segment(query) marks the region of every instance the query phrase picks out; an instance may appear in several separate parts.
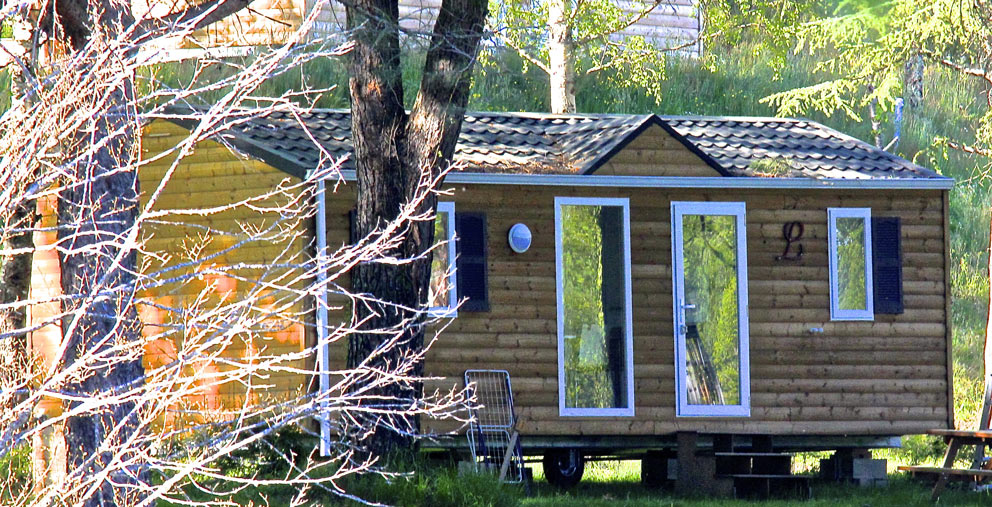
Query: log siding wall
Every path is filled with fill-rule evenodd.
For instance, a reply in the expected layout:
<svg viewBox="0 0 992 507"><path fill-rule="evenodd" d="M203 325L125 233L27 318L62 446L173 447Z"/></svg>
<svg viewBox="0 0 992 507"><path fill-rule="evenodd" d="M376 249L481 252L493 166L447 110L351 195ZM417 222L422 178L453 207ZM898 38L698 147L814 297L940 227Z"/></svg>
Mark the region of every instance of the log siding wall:
<svg viewBox="0 0 992 507"><path fill-rule="evenodd" d="M443 378L427 388L460 385L463 371L474 367L510 370L522 433L529 436L658 435L683 430L801 435L899 435L949 425L952 403L946 274L947 204L944 190L863 190L647 189L535 187L449 184L456 212L485 212L488 224L489 312L460 312L428 355L427 372ZM558 408L554 225L554 197L629 197L633 314L635 417L559 417ZM749 292L752 416L744 418L676 418L670 224L670 201L743 201L746 205ZM827 207L871 207L873 215L901 217L906 313L899 315L877 315L873 322L831 322L828 309ZM286 175L258 161L239 159L220 145L205 142L183 168L185 172L161 204L218 196L233 197L235 183L257 190L278 184ZM354 184L345 184L327 198L328 248L348 241L348 211L354 207ZM300 350L310 337L302 325L286 328L282 335L259 335L253 347L271 352ZM783 250L782 224L796 219L805 225L803 260L791 262L775 261ZM183 132L177 127L157 124L146 131L143 147L147 155L171 144ZM534 242L528 253L514 254L507 245L506 232L518 221L530 226ZM309 388L310 375L289 374L274 381L273 394L290 397ZM154 241L175 245L186 232L158 230ZM233 389L221 390L223 407L238 403L241 398ZM343 366L346 343L336 343L331 358ZM331 315L330 324L351 319L346 307ZM241 255L262 260L266 249L246 248ZM219 220L265 220L242 212ZM153 166L141 177L147 191L156 174ZM297 247L303 252L311 235L300 230ZM428 421L427 428L449 430L451 425ZM149 350L147 362L162 351ZM809 333L813 327L824 329L822 334ZM619 152L616 164L630 154ZM627 149L645 150L634 142Z"/></svg>
<svg viewBox="0 0 992 507"><path fill-rule="evenodd" d="M460 312L430 352L426 371L445 378L436 387L458 383L465 368L509 369L523 435L656 435L682 430L782 434L847 434L898 435L947 426L950 419L944 241L944 201L941 191L602 189L530 188L481 186L451 186L457 211L487 213L491 312ZM554 229L554 196L630 197L635 397L635 417L559 417L558 407ZM675 386L670 223L670 201L744 201L746 208L749 291L752 415L744 418L675 417ZM874 216L900 216L903 226L905 314L876 316L873 322L830 321L827 251L827 207L870 207ZM776 261L783 249L782 224L796 219L805 225L804 256L801 261ZM506 231L518 221L529 225L535 238L529 252L515 255L506 244ZM346 238L345 207L329 223L328 238ZM823 333L812 334L810 328L823 328Z"/></svg>

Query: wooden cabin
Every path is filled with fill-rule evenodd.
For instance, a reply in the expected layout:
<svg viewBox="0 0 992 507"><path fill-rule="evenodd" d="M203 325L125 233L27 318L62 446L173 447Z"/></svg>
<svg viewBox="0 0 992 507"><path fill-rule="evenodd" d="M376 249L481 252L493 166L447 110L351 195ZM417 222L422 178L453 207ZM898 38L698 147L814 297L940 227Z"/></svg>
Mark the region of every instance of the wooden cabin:
<svg viewBox="0 0 992 507"><path fill-rule="evenodd" d="M953 426L949 272L948 192L954 181L815 122L801 119L635 115L567 115L476 112L466 116L455 157L465 168L446 177L438 218L457 249L435 257L435 268L453 268L452 278L435 277L436 306L451 322L427 358L426 373L443 378L438 387L461 384L466 369L508 370L525 453L550 454L556 449L580 449L584 456L672 448L677 434L734 435L773 439L775 449L871 448L898 445L898 436ZM162 207L181 202L224 204L263 192L286 179L293 181L324 163L309 134L335 157L350 153L350 117L347 111L317 110L305 116L308 135L289 117L276 114L233 127L223 134L226 146L210 140L199 144L161 196ZM332 248L349 241L349 212L354 206L354 168L344 162L345 184L326 197L326 244ZM259 338L247 349L299 351L315 338L303 325L289 324ZM143 155L150 158L188 134L185 126L158 119L143 130ZM273 396L292 396L308 389L310 376L288 372L270 381ZM239 408L244 400L236 385L203 393L206 404ZM162 248L181 244L187 230L159 231L154 238ZM145 189L156 183L169 159L162 159L140 174ZM147 362L167 361L174 344L158 343L148 349ZM270 248L238 252L240 262L269 262ZM301 250L317 236L310 222L299 224L297 247ZM339 342L330 353L330 367L343 365L347 348ZM262 223L267 217L243 213L229 217L231 223ZM235 296L252 285L232 283L225 291ZM177 303L183 294L147 294ZM447 431L451 426L425 421L428 430ZM303 305L286 310L314 318ZM331 314L331 324L350 316Z"/></svg>

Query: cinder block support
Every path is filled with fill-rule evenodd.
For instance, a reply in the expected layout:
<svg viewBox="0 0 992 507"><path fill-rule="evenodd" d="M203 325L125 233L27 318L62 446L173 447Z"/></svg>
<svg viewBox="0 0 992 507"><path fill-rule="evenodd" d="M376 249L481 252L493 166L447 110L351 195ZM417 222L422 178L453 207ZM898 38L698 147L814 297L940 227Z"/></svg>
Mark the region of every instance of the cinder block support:
<svg viewBox="0 0 992 507"><path fill-rule="evenodd" d="M645 487L654 488L670 488L677 477L677 472L678 468L677 461L674 455L671 451L648 451L641 461L641 477L642 483Z"/></svg>
<svg viewBox="0 0 992 507"><path fill-rule="evenodd" d="M862 448L847 448L837 450L830 458L821 460L820 465L822 478L829 480L841 482L854 482L864 486L879 486L887 484L887 461L883 459L873 459L871 450Z"/></svg>
<svg viewBox="0 0 992 507"><path fill-rule="evenodd" d="M721 479L716 477L716 462L714 457L710 455L702 455L698 446L698 434L694 432L680 432L676 434L678 471L675 487L675 494L685 496L721 496L728 497L733 495L733 481L729 479Z"/></svg>

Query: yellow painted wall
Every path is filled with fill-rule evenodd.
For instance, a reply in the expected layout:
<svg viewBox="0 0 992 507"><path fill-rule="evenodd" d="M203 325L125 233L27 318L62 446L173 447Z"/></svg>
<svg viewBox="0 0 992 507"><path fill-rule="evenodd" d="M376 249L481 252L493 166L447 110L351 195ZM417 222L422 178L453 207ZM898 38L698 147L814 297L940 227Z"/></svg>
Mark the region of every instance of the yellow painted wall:
<svg viewBox="0 0 992 507"><path fill-rule="evenodd" d="M197 394L185 400L193 407L210 410L240 409L249 390L243 382L216 383L208 379L213 374L237 369L239 364L257 364L261 356L299 353L306 347L307 304L290 293L260 288L268 282L282 284L281 277L299 277L300 270L260 268L266 264L299 262L305 257L310 237L305 220L280 224L287 229L270 240L246 242L248 230L264 230L280 222L280 213L261 211L255 207L282 204L288 197L276 196L204 215L185 215L190 209L222 207L266 194L282 184L294 183L298 180L262 162L240 157L215 141L200 142L192 155L185 158L163 188L152 210L176 210L151 223L145 224L142 230L148 255L143 256L142 272L147 275L165 269L155 279L167 279L199 273L191 278L144 290L141 296L148 302L183 310L174 313L146 304L140 307L146 341L145 368L160 366L176 360L177 351L213 331L194 331L194 325L206 325L218 319L190 320L189 316L222 308L240 317L233 320L250 325L229 342L218 359L194 362L185 371L200 377ZM268 378L249 378L252 401L286 399L304 394L310 376L287 372L268 372ZM188 131L164 120L146 126L142 138L142 156L147 160L178 145L188 135ZM144 166L139 172L144 205L156 190L176 157L168 156ZM304 369L312 366L302 358L284 363L286 367ZM243 266L229 273L209 272L212 266ZM252 310L243 310L238 304L252 298L258 302ZM174 269L194 259L209 259L193 266ZM262 321L261 311L272 310L276 315ZM288 285L299 290L307 280L300 279ZM186 331L178 331L167 326L186 323Z"/></svg>

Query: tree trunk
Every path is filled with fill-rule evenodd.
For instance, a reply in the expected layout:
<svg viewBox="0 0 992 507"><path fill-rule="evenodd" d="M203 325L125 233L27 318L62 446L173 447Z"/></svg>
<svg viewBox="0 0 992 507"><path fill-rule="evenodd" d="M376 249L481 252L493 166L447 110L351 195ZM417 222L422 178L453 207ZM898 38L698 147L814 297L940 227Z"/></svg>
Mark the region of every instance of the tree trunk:
<svg viewBox="0 0 992 507"><path fill-rule="evenodd" d="M574 44L571 27L568 17L568 0L550 0L548 6L548 40L550 79L551 109L552 114L571 114L576 112L575 91Z"/></svg>
<svg viewBox="0 0 992 507"><path fill-rule="evenodd" d="M877 114L877 106L878 102L877 98L872 98L869 103L868 108L871 127L871 131L874 145L879 149L883 148L881 133L881 124ZM873 93L876 88L872 85L868 86L869 93Z"/></svg>
<svg viewBox="0 0 992 507"><path fill-rule="evenodd" d="M138 181L135 169L121 170L137 156L133 90L129 79L126 87L112 92L114 104L126 113L119 116L108 115L96 122L95 136L102 138L112 132L125 132L101 148L94 156L75 165L72 182L61 191L59 202L59 232L61 277L63 294L82 297L63 304L65 312L73 312L63 320L63 340L67 343L62 365L66 368L82 368L83 378L67 386L67 390L83 399L97 397L107 399L117 393L140 388L144 375L140 334L141 325L134 307L136 273L138 269L136 249L125 243L129 231L135 225L138 208ZM139 451L134 443L125 444L137 429L138 409L134 401L108 401L100 412L71 417L67 420L66 431L69 470L87 477L102 470L125 445ZM132 486L145 474L135 470L133 475L115 469L95 495L85 500L87 505L114 505L134 501ZM98 354L107 354L109 360L93 358Z"/></svg>
<svg viewBox="0 0 992 507"><path fill-rule="evenodd" d="M31 230L35 220L34 200L18 202L5 219L2 234L2 247L5 252L18 251L24 252L0 258L0 304L11 305L27 301L30 284L33 241ZM26 332L6 338L0 338L0 382L8 386L25 377L25 372L29 365ZM14 110L21 110L23 115L31 107L27 99L26 77L19 65L9 65L12 114L17 114ZM24 329L26 322L26 311L23 307L0 310L0 335ZM19 15L11 18L16 33L23 29L24 23ZM19 41L24 46L30 46L24 41ZM30 48L24 47L25 54Z"/></svg>
<svg viewBox="0 0 992 507"><path fill-rule="evenodd" d="M353 31L355 43L349 64L352 107L352 130L358 187L356 227L361 237L396 219L403 204L412 201L422 183L436 179L451 161L467 102L471 74L487 9L486 0L443 0L427 56L420 90L409 118L404 110L398 27L398 8L396 0L361 0L347 6L348 28ZM423 314L416 310L427 306L430 255L401 265L371 262L359 265L352 273L353 290L371 298L356 305L355 314L363 332L350 337L348 360L350 368L368 361L368 367L393 368L409 353L423 348ZM375 456L385 455L396 449L413 448L420 422L407 411L421 398L422 386L416 383L395 383L371 393L387 411L358 422L364 430L372 431L364 449ZM411 222L397 248L384 254L407 260L420 256L434 243L433 221ZM431 193L418 211L435 211L437 198ZM399 345L383 352L378 348L397 335ZM418 364L410 374L422 375L422 364Z"/></svg>
<svg viewBox="0 0 992 507"><path fill-rule="evenodd" d="M9 305L26 302L30 283L32 256L30 252L33 245L30 229L35 215L32 208L34 201L25 201L17 204L6 221L3 230L2 248L6 251L14 251L21 250L26 252L4 257L0 262L0 304ZM24 306L0 311L0 333L6 334L21 330L18 334L0 339L0 380L6 385L11 385L18 379L23 379L25 370L28 366L26 333L24 333L26 314Z"/></svg>
<svg viewBox="0 0 992 507"><path fill-rule="evenodd" d="M984 381L987 385L992 377L992 283L990 283L989 298L989 311L987 319L987 325L986 334L983 351ZM987 278L992 282L992 213L990 213L990 246L989 253Z"/></svg>
<svg viewBox="0 0 992 507"><path fill-rule="evenodd" d="M129 460L144 450L132 440L138 430L139 406L132 400L114 401L113 396L140 388L143 380L141 325L134 307L136 276L138 269L136 245L128 243L129 234L136 225L139 189L136 169L138 129L132 76L128 76L116 90L95 90L97 96L82 94L78 106L109 112L94 118L89 129L81 129L76 147L66 155L77 158L58 198L59 254L63 295L76 297L64 301L62 368L79 370L80 375L64 388L79 399L102 398L100 409L66 419L66 441L69 472L91 481L115 459ZM79 10L64 5L63 22L72 24L65 30L77 52L85 45L100 44L117 36L134 23L127 5L104 1L98 10L85 11L92 17L78 18ZM75 501L86 506L131 504L141 497L135 486L147 479L147 471L114 466L92 495ZM69 402L68 410L79 407L81 402ZM120 72L133 72L122 66Z"/></svg>
<svg viewBox="0 0 992 507"><path fill-rule="evenodd" d="M923 102L924 90L924 81L925 61L921 53L917 53L910 57L905 64L904 75L904 93L906 97L906 102L909 107L913 109L921 107Z"/></svg>

